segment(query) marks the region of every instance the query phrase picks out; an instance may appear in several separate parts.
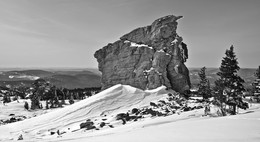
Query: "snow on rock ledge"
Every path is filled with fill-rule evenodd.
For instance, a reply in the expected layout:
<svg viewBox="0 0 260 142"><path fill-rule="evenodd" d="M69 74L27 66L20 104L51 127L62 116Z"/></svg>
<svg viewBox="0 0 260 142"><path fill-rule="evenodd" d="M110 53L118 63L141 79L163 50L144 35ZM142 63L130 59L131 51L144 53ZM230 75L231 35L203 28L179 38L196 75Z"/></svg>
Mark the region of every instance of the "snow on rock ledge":
<svg viewBox="0 0 260 142"><path fill-rule="evenodd" d="M184 63L188 57L188 52L186 44L182 42L182 38L176 33L177 25L177 20L181 18L182 16L169 15L156 20L149 26L138 28L123 36L118 41L111 43L99 50L94 55L99 64L99 69L102 73L102 89L108 88L116 84L124 84L133 86L144 90L147 89L153 89L163 85L176 91L183 92L189 89L190 85L189 72ZM154 68L149 72L145 72L149 69Z"/></svg>

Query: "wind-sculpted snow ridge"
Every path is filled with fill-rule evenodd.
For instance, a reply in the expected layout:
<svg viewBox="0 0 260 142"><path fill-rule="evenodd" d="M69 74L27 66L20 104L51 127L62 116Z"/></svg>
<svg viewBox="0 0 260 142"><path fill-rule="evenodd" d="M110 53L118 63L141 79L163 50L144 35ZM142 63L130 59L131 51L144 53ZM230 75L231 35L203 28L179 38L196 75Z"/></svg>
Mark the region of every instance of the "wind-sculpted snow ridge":
<svg viewBox="0 0 260 142"><path fill-rule="evenodd" d="M91 97L67 107L36 117L19 122L6 125L0 126L0 140L8 140L12 139L16 140L21 134L23 137L23 139L33 139L42 138L46 136L49 137L51 132L57 132L55 131L66 132L72 132L80 129L80 124L88 119L94 119L103 116L117 114L121 112L125 112L133 108L138 108L148 106L151 101L157 100L162 97L167 93L164 86L162 86L153 90L145 91L126 85L121 85L119 84L105 90Z"/></svg>

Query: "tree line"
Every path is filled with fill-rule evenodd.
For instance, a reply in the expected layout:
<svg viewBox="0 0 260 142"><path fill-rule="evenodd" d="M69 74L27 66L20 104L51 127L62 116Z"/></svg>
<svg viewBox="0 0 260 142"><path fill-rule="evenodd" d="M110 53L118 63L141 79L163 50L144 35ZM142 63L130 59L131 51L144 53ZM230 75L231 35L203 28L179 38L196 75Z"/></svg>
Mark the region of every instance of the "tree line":
<svg viewBox="0 0 260 142"><path fill-rule="evenodd" d="M72 104L74 103L74 100L82 100L93 95L97 93L101 90L101 87L80 88L70 89L59 87L57 87L49 82L41 78L36 80L30 85L32 86L17 86L13 88L1 87L1 90L5 90L3 96L3 100L4 104L10 102L11 102L11 96L13 97L13 101L17 100L19 102L18 97L22 99L24 99L28 98L31 100L31 104L29 106L28 102L25 102L24 106L27 110L30 109L32 110L45 108L45 109L61 107L66 104L65 100L69 100L69 103ZM42 101L45 101L45 106L42 106Z"/></svg>
<svg viewBox="0 0 260 142"><path fill-rule="evenodd" d="M208 100L210 97L214 97L214 103L220 107L223 115L225 115L228 113L235 115L237 111L237 108L246 109L249 107L247 102L243 101L244 96L242 92L245 92L245 88L243 85L244 81L238 74L240 67L238 66L238 62L234 51L234 47L232 46L231 45L230 49L227 49L221 63L221 65L219 68L219 72L216 74L220 77L214 82L215 86L211 89L209 81L206 76L206 67L201 68L201 69L198 74L200 78L200 81L198 87L198 94L202 96L204 100ZM253 86L253 94L255 98L259 101L260 93L260 65L259 67L255 74L256 78L256 81L252 84ZM229 109L226 109L226 106L229 106Z"/></svg>

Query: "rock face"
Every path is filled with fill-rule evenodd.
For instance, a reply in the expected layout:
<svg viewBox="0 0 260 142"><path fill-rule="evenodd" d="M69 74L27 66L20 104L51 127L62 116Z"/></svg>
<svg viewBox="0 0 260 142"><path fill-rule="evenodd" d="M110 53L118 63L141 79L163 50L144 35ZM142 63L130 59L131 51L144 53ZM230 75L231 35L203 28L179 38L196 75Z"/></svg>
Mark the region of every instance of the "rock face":
<svg viewBox="0 0 260 142"><path fill-rule="evenodd" d="M138 28L129 33L122 36L118 41L111 43L99 50L94 55L99 64L99 69L102 73L102 89L108 88L116 84L124 84L143 89L153 89L162 85L179 92L183 92L190 88L189 70L187 68L184 63L188 57L187 45L181 41L183 40L176 32L178 19L182 18L182 16L169 15L156 20L149 26Z"/></svg>

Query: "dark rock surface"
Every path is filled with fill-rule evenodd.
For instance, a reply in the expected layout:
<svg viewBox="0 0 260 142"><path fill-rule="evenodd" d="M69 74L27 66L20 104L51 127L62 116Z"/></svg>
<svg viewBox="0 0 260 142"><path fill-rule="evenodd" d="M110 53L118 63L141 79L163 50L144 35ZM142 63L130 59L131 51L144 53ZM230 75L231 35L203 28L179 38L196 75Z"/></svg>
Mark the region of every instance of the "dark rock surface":
<svg viewBox="0 0 260 142"><path fill-rule="evenodd" d="M188 90L190 86L189 71L184 63L185 63L188 57L188 52L187 45L181 41L183 40L176 32L178 19L182 18L182 16L169 15L156 20L149 26L138 28L129 33L122 36L118 41L111 43L99 50L94 55L99 64L99 69L102 73L102 89L108 88L116 84L124 84L143 89L153 89L163 85L174 90L181 92Z"/></svg>

